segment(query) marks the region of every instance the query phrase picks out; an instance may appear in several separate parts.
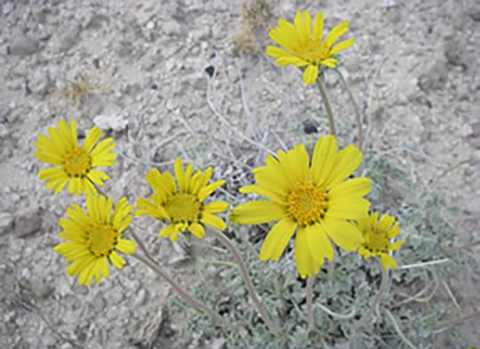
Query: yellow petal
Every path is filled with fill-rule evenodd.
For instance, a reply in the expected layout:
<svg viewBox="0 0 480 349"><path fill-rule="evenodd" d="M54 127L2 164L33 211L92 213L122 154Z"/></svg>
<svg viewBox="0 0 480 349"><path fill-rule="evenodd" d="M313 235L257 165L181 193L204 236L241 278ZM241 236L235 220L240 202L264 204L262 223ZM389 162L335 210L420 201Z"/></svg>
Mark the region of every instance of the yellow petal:
<svg viewBox="0 0 480 349"><path fill-rule="evenodd" d="M212 202L204 206L203 211L206 213L218 213L225 212L227 209L229 205L228 203L221 201L214 201L216 202Z"/></svg>
<svg viewBox="0 0 480 349"><path fill-rule="evenodd" d="M285 203L285 196L283 195L278 194L273 191L268 189L263 186L255 185L247 185L249 186L240 187L239 192L245 194L252 194L252 193L260 195L279 203Z"/></svg>
<svg viewBox="0 0 480 349"><path fill-rule="evenodd" d="M113 138L109 138L102 140L92 151L90 155L92 158L92 166L101 166L94 163L98 162L97 158L102 155L110 152L114 149L115 145Z"/></svg>
<svg viewBox="0 0 480 349"><path fill-rule="evenodd" d="M381 262L384 268L388 270L389 268L396 269L397 267L396 261L389 255L385 253L382 253L380 258L381 260Z"/></svg>
<svg viewBox="0 0 480 349"><path fill-rule="evenodd" d="M385 214L381 216L378 226L378 229L383 232L385 232L389 231L395 221L395 217L392 216L388 214Z"/></svg>
<svg viewBox="0 0 480 349"><path fill-rule="evenodd" d="M271 57L276 58L287 56L292 56L292 54L280 48L273 46L267 46L266 50L266 54Z"/></svg>
<svg viewBox="0 0 480 349"><path fill-rule="evenodd" d="M291 65L298 67L302 67L308 64L308 62L301 59L297 57L293 56L285 56L281 57L276 60L276 64L280 66L284 66Z"/></svg>
<svg viewBox="0 0 480 349"><path fill-rule="evenodd" d="M328 49L330 49L336 40L337 41L348 29L348 25L349 21L345 20L330 31L325 40L325 44Z"/></svg>
<svg viewBox="0 0 480 349"><path fill-rule="evenodd" d="M338 61L336 59L332 58L328 58L324 60L323 60L320 62L321 64L333 69L334 68L338 65Z"/></svg>
<svg viewBox="0 0 480 349"><path fill-rule="evenodd" d="M205 224L209 225L217 229L222 231L226 229L227 225L226 224L222 219L217 216L211 214L205 213L204 213L200 221Z"/></svg>
<svg viewBox="0 0 480 349"><path fill-rule="evenodd" d="M338 246L347 251L353 251L357 250L364 241L362 233L352 224L346 222L342 220L326 219L321 222L322 227L328 235Z"/></svg>
<svg viewBox="0 0 480 349"><path fill-rule="evenodd" d="M170 236L170 235L176 231L175 226L172 224L168 224L170 225L165 226L159 233L158 235L164 238L166 238Z"/></svg>
<svg viewBox="0 0 480 349"><path fill-rule="evenodd" d="M295 240L294 249L294 254L295 258L296 266L301 278L305 279L306 277L310 277L318 272L320 266L316 267L313 259L310 253L310 250L308 244L307 232L301 227L297 232Z"/></svg>
<svg viewBox="0 0 480 349"><path fill-rule="evenodd" d="M203 202L207 197L211 195L214 191L225 183L225 180L218 180L220 181L216 181L201 189L198 194L198 200L201 202Z"/></svg>
<svg viewBox="0 0 480 349"><path fill-rule="evenodd" d="M262 262L270 259L274 261L278 260L283 253L285 249L293 235L297 226L295 222L289 218L283 218L276 224L272 228L267 235L261 247L259 258Z"/></svg>
<svg viewBox="0 0 480 349"><path fill-rule="evenodd" d="M193 223L189 226L188 230L195 236L200 239L202 239L203 238L205 234L205 230L203 226L197 223Z"/></svg>
<svg viewBox="0 0 480 349"><path fill-rule="evenodd" d="M334 255L334 251L330 241L327 235L323 229L320 224L315 224L305 228L307 235L307 239L310 252L311 255L317 265L321 265L324 263L324 259L326 258L331 261L332 261Z"/></svg>
<svg viewBox="0 0 480 349"><path fill-rule="evenodd" d="M348 48L353 45L356 40L355 38L351 38L353 39L348 39L341 42L335 45L332 49L330 53L332 56L340 51L344 50Z"/></svg>
<svg viewBox="0 0 480 349"><path fill-rule="evenodd" d="M326 182L329 177L332 170L337 159L337 142L334 136L328 135L324 137L320 137L315 146L312 158L311 170L311 174L313 183L320 187L324 187Z"/></svg>
<svg viewBox="0 0 480 349"><path fill-rule="evenodd" d="M114 251L111 254L110 252L109 258L111 262L116 268L121 269L126 262L125 260Z"/></svg>
<svg viewBox="0 0 480 349"><path fill-rule="evenodd" d="M314 22L314 31L313 36L315 41L322 40L323 32L324 21L323 14L322 12L318 12L315 17Z"/></svg>
<svg viewBox="0 0 480 349"><path fill-rule="evenodd" d="M353 173L357 169L361 162L362 158L362 153L353 145L349 145L343 149L337 154L335 164L334 162L333 168L325 183L325 188L331 188L337 184L343 181Z"/></svg>
<svg viewBox="0 0 480 349"><path fill-rule="evenodd" d="M399 240L389 245L388 250L390 251L399 250L404 242L406 241L404 240Z"/></svg>
<svg viewBox="0 0 480 349"><path fill-rule="evenodd" d="M101 129L96 126L94 126L88 133L86 137L83 145L83 149L86 153L90 153L91 150L101 137L102 133Z"/></svg>
<svg viewBox="0 0 480 349"><path fill-rule="evenodd" d="M391 229L388 233L388 238L390 239L400 234L401 232L398 221Z"/></svg>
<svg viewBox="0 0 480 349"><path fill-rule="evenodd" d="M185 192L185 175L182 162L180 158L176 158L174 164L174 170L179 190L179 192Z"/></svg>
<svg viewBox="0 0 480 349"><path fill-rule="evenodd" d="M259 201L248 202L240 205L234 208L230 216L230 221L241 224L258 224L267 223L279 220L287 216L285 206L275 202L259 200Z"/></svg>
<svg viewBox="0 0 480 349"><path fill-rule="evenodd" d="M304 71L302 76L303 80L306 85L310 85L314 84L317 79L318 75L318 66L316 65L308 65L306 69Z"/></svg>
<svg viewBox="0 0 480 349"><path fill-rule="evenodd" d="M128 254L132 254L135 252L136 244L136 243L130 240L124 239L119 239L116 249L123 253Z"/></svg>

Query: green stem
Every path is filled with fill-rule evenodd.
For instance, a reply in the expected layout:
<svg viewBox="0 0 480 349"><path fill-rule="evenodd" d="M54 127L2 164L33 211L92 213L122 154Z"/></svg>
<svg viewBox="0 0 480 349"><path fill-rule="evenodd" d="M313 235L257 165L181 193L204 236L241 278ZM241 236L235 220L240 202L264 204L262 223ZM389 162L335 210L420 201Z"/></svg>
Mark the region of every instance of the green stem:
<svg viewBox="0 0 480 349"><path fill-rule="evenodd" d="M335 128L333 115L330 103L329 102L323 83L320 77L315 81L319 90L323 103L325 107L329 123L330 129L331 134L333 134L336 138L336 132Z"/></svg>
<svg viewBox="0 0 480 349"><path fill-rule="evenodd" d="M354 330L359 328L367 322L375 310L388 286L388 282L389 278L388 275L388 271L384 268L382 264L380 262L380 266L382 274L382 279L380 287L378 292L374 299L373 303L372 304L368 310L361 319L356 322L353 326Z"/></svg>
<svg viewBox="0 0 480 349"><path fill-rule="evenodd" d="M274 335L278 335L280 332L278 328L272 321L269 317L258 296L256 292L247 269L245 264L238 250L226 236L220 231L214 228L209 227L208 230L210 232L231 252L235 261L238 265L243 279L246 285L249 294L261 317L266 325L269 329Z"/></svg>
<svg viewBox="0 0 480 349"><path fill-rule="evenodd" d="M363 132L362 121L358 106L350 89L342 73L337 69L335 69L335 70L339 76L340 80L342 84L346 90L349 97L349 99L354 109L357 125L358 123L358 146L359 150L362 150L363 144Z"/></svg>
<svg viewBox="0 0 480 349"><path fill-rule="evenodd" d="M194 298L190 295L172 278L166 273L155 265L152 260L136 253L132 255L132 256L152 269L156 274L169 283L172 287L178 294L187 304L201 312L207 314L216 320L220 324L227 327L235 328L233 325L203 303Z"/></svg>
<svg viewBox="0 0 480 349"><path fill-rule="evenodd" d="M308 318L307 334L311 332L314 329L315 325L314 317L313 296L313 287L314 279L315 275L313 275L307 279L307 286L306 284L307 290L306 298L307 308L307 320Z"/></svg>

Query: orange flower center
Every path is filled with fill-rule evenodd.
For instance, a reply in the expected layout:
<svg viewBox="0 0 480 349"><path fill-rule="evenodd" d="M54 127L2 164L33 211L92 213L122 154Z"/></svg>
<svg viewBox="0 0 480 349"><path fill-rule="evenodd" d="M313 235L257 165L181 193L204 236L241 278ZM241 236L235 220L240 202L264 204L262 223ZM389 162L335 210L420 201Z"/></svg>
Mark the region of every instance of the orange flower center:
<svg viewBox="0 0 480 349"><path fill-rule="evenodd" d="M313 224L323 219L328 208L328 200L323 189L318 188L311 184L297 185L289 195L288 198L287 210L291 217L301 226Z"/></svg>
<svg viewBox="0 0 480 349"><path fill-rule="evenodd" d="M294 52L295 56L296 56L312 64L318 65L322 61L327 59L331 57L330 51L327 46L325 46L323 42L319 39L315 40L311 39L306 42L302 42L295 48Z"/></svg>
<svg viewBox="0 0 480 349"><path fill-rule="evenodd" d="M87 233L87 239L86 244L92 254L93 254L97 257L101 257L106 256L113 252L114 249L117 244L119 234L117 230L111 225L98 222L99 223L95 223Z"/></svg>
<svg viewBox="0 0 480 349"><path fill-rule="evenodd" d="M193 222L198 220L200 214L201 204L197 201L196 197L191 194L179 193L167 199L164 205L165 210L168 214L169 218L173 223L177 223L181 222L188 223Z"/></svg>
<svg viewBox="0 0 480 349"><path fill-rule="evenodd" d="M91 157L81 148L77 148L71 152L67 153L64 157L64 167L69 177L86 177L91 168L91 162L92 164Z"/></svg>

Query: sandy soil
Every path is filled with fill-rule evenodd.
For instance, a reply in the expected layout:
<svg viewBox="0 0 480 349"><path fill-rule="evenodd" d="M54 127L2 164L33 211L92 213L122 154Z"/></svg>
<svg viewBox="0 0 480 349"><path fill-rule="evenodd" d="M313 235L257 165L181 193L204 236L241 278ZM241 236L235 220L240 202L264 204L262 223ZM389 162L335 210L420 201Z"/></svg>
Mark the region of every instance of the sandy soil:
<svg viewBox="0 0 480 349"><path fill-rule="evenodd" d="M45 189L36 174L44 166L33 157L34 140L61 118L75 118L83 132L107 119L118 123L118 131L102 125L117 141L118 165L107 171L113 179L104 189L116 198L127 196L132 202L149 192L143 175L153 166L168 170L175 155L194 160L197 166L218 165L215 177L229 177L229 189L234 187L232 176L249 153L249 167L262 163L266 149L275 149L301 141L303 122L318 118L319 93L303 85L296 69L276 67L263 53L267 29L260 29L255 33L259 51L239 58L232 54L232 39L242 31L241 1L161 0L76 1L72 0L0 1L0 277L2 281L1 348L71 348L70 339L86 348L167 346L180 342L182 322L175 320L165 326L167 316L164 305L171 290L142 265L131 259L122 272L113 272L109 279L88 289L79 286L65 273L65 263L51 248L59 242L57 221L70 203L82 201L64 192L56 196ZM342 70L357 100L368 132L367 145L391 155L421 186L440 192L451 205L462 208L459 219L452 223L458 229L459 241L468 233L478 236L480 209L480 77L477 60L480 55L480 5L473 0L424 0L394 1L365 0L359 1L271 1L273 14L291 20L296 10L324 11L328 29L347 17L351 22L349 35L358 39L353 48L345 52ZM181 264L185 251L155 237L160 226L139 218L135 224L142 238L151 246L155 255L188 285L193 269ZM355 141L354 114L334 74L326 81L344 139ZM464 315L478 309L480 273L469 272L452 283ZM67 92L80 76L91 76L90 87L99 91L85 95L77 107ZM458 329L480 340L480 321L462 324ZM216 73L211 79L204 68L214 66ZM321 120L318 132L327 133L327 123Z"/></svg>

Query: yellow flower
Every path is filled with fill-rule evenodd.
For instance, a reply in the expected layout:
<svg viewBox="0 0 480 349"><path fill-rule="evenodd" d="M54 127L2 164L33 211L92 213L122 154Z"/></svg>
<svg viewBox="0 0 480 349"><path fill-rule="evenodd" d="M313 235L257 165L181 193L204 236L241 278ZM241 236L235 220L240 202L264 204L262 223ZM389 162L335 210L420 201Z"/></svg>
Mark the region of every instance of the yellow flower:
<svg viewBox="0 0 480 349"><path fill-rule="evenodd" d="M223 231L226 227L225 221L213 214L224 212L228 206L227 202L217 201L204 204L205 199L211 195L216 189L226 182L221 180L208 184L213 172L213 167L207 168L203 174L199 169L193 176L193 164L188 164L185 172L181 160L177 158L174 164L174 170L177 186L173 177L169 172L160 173L157 169L151 169L146 176L146 180L155 192L150 197L151 201L144 198L139 198L135 215L147 215L160 220L170 222L158 234L162 237L169 237L171 241L175 241L180 232L188 231L198 238L203 238L205 231L203 223Z"/></svg>
<svg viewBox="0 0 480 349"><path fill-rule="evenodd" d="M107 199L103 196L94 194L86 197L86 207L88 211L84 212L76 203L67 209L68 218L60 219L59 226L64 229L58 236L70 241L55 246L54 250L65 257L67 262L74 261L67 269L67 273L72 277L79 274L78 281L80 285L89 285L93 278L99 283L102 275L105 279L109 276L108 260L120 270L126 262L116 251L128 254L133 254L136 246L134 242L121 238L121 234L131 222L133 217L129 213L134 205L129 205L126 198L122 198L117 204L111 215L113 203L111 198Z"/></svg>
<svg viewBox="0 0 480 349"><path fill-rule="evenodd" d="M242 204L233 209L230 217L231 221L243 224L259 224L278 221L269 232L260 249L260 260L277 260L283 253L289 241L296 231L294 250L297 269L302 278L309 277L317 273L325 258L332 260L334 252L330 239L343 249L350 251L356 250L363 241L361 233L347 220L358 219L366 216L370 204L364 197L370 190L370 180L366 178L347 179L359 165L363 156L355 146L351 145L338 152L336 138L330 135L319 139L316 143L311 161L304 145L296 146L288 152L278 151L277 158L269 154L266 160L266 166L256 168L253 172L257 185L251 185L240 188L241 193L255 193L270 199L250 202Z"/></svg>
<svg viewBox="0 0 480 349"><path fill-rule="evenodd" d="M95 146L103 133L96 125L88 133L82 147L78 146L77 141L77 134L75 122L72 118L69 128L64 120L60 121L57 128L53 127L48 129L49 137L42 135L39 136L35 144L38 149L34 154L40 160L56 167L44 169L39 172L39 176L40 180L47 181L46 188L53 190L55 194L60 192L68 182L68 191L78 196L81 192L88 194L97 192L95 187L92 182L100 186L103 185L103 181L110 179L104 172L94 169L94 167L101 166L111 166L115 164L116 154L110 152L116 146L112 138L105 139Z"/></svg>
<svg viewBox="0 0 480 349"><path fill-rule="evenodd" d="M393 243L390 243L391 239L401 233L400 232L399 223L395 223L395 218L387 214L382 215L378 223L378 213L374 212L368 217L356 221L356 225L362 233L364 237L364 243L358 248L358 253L365 258L368 258L374 256L379 256L382 264L385 269L391 268L395 269L397 266L396 261L389 255L389 251L398 250L405 241L403 240L399 240Z"/></svg>
<svg viewBox="0 0 480 349"><path fill-rule="evenodd" d="M303 80L305 84L310 85L316 81L320 66L325 66L329 68L334 68L338 65L338 61L332 57L338 52L348 48L355 42L354 38L342 41L333 46L336 41L348 30L348 20L344 21L329 32L324 41L322 39L324 26L323 13L319 12L315 17L313 27L313 35L312 37L311 18L308 11L304 11L303 15L298 11L293 24L286 21L281 18L278 21L278 26L272 29L269 33L270 38L284 49L279 48L275 46L268 46L266 50L266 54L276 59L276 65L283 66L291 65L299 67L306 67L303 73Z"/></svg>

